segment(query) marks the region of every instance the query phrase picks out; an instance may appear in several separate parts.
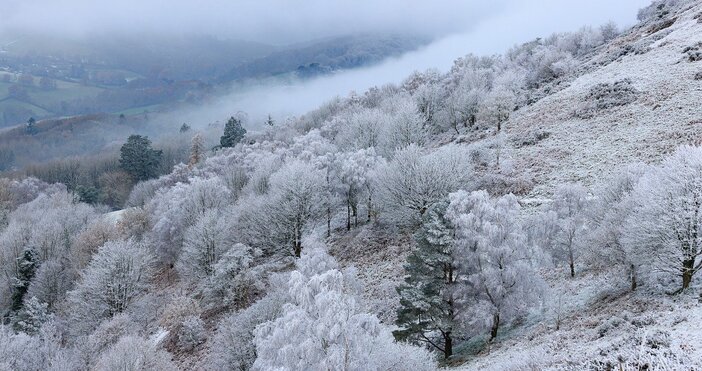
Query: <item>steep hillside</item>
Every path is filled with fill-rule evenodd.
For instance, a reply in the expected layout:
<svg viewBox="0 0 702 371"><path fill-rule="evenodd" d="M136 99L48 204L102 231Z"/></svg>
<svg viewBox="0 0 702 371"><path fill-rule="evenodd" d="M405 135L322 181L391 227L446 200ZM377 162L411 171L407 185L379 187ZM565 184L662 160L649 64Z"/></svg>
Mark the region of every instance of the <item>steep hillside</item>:
<svg viewBox="0 0 702 371"><path fill-rule="evenodd" d="M670 14L661 20L656 19L640 25L608 44L601 47L583 61L580 68L587 71L568 83L565 88L515 112L506 126L507 136L512 147L510 152L520 169L533 174L536 186L531 194L541 196L549 194L555 184L580 180L589 186L610 175L621 165L641 161L649 163L659 161L681 144L698 144L702 139L702 113L698 103L702 101L702 65L696 56L702 41L702 5L696 1L677 13ZM546 133L547 137L531 145L513 146L539 133ZM599 99L592 94L601 93Z"/></svg>

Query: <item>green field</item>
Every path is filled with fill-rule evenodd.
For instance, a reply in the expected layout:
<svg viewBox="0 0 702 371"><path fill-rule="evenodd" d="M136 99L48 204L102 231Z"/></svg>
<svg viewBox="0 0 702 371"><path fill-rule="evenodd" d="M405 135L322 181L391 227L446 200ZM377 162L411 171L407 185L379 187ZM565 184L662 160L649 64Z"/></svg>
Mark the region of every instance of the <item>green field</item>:
<svg viewBox="0 0 702 371"><path fill-rule="evenodd" d="M115 114L134 115L141 114L145 112L143 111L147 111L150 113L158 111L158 109L163 105L159 104L155 104L155 105L144 106L131 108L123 111L115 112Z"/></svg>
<svg viewBox="0 0 702 371"><path fill-rule="evenodd" d="M0 81L0 100L2 103L0 111L11 109L29 109L34 112L37 117L44 117L53 115L58 113L53 111L57 109L62 101L72 101L78 99L93 97L106 89L92 86L87 86L77 83L59 80L56 79L57 89L53 90L44 90L37 86L26 86L24 87L28 94L32 103L24 102L9 98L8 88L14 84ZM35 77L35 84L38 84L39 78ZM4 74L0 72L0 76Z"/></svg>
<svg viewBox="0 0 702 371"><path fill-rule="evenodd" d="M17 99L6 99L1 101L0 102L0 125L4 126L22 123L25 120L24 115L27 119L30 117L36 117L38 118L51 116L52 113L42 108L32 104L16 100ZM19 112L23 112L22 119L14 118L12 119L8 118L9 122L5 122L5 114L13 112Z"/></svg>
<svg viewBox="0 0 702 371"><path fill-rule="evenodd" d="M44 107L55 107L59 105L61 101L70 101L83 98L93 97L105 90L104 89L92 86L87 86L75 83L63 81L57 81L57 90L43 90L37 87L31 87L27 89L31 100Z"/></svg>

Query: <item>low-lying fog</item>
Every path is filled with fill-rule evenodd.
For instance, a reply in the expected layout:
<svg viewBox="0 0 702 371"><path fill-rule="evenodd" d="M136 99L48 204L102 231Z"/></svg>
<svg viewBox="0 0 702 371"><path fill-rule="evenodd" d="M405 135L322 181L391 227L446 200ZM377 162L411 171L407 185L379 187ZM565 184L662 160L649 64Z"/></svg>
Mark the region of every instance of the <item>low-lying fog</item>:
<svg viewBox="0 0 702 371"><path fill-rule="evenodd" d="M620 1L602 0L542 0L520 1L514 0L500 12L484 17L461 32L445 36L421 49L372 67L341 72L333 75L296 83L278 84L274 83L260 84L238 89L234 92L198 109L181 111L176 114L179 120L197 125L221 120L238 111L246 111L251 118L250 129L256 129L256 123L261 123L269 113L278 121L288 116L302 114L337 96L346 96L350 91L362 92L373 86L400 82L414 71L420 71L433 68L443 71L449 69L455 59L468 53L487 55L503 52L513 45L558 32L573 31L583 24L598 26L612 20L622 28L634 23L636 10L648 4L649 0L624 0Z"/></svg>

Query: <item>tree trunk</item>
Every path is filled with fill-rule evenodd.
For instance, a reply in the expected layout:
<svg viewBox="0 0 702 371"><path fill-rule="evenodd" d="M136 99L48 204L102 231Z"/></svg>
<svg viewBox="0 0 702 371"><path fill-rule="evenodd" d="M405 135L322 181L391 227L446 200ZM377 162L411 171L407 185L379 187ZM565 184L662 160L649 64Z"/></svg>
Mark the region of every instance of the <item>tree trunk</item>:
<svg viewBox="0 0 702 371"><path fill-rule="evenodd" d="M636 268L633 263L630 266L631 286L631 291L635 291L637 287L637 277Z"/></svg>
<svg viewBox="0 0 702 371"><path fill-rule="evenodd" d="M445 359L449 359L452 355L452 343L451 332L449 331L444 334L444 355Z"/></svg>
<svg viewBox="0 0 702 371"><path fill-rule="evenodd" d="M351 227L351 209L350 202L347 198L347 231L350 231Z"/></svg>
<svg viewBox="0 0 702 371"><path fill-rule="evenodd" d="M354 227L358 227L358 206L356 205L352 205L352 214L354 218Z"/></svg>
<svg viewBox="0 0 702 371"><path fill-rule="evenodd" d="M294 232L293 245L294 253L295 257L299 258L301 255L302 246L301 242L302 234L302 227L298 217L298 221L296 224Z"/></svg>
<svg viewBox="0 0 702 371"><path fill-rule="evenodd" d="M574 264L572 260L571 260L569 264L570 270L571 279L572 278L576 277L575 276Z"/></svg>
<svg viewBox="0 0 702 371"><path fill-rule="evenodd" d="M575 276L574 262L574 258L572 249L572 245L571 248L569 250L569 262L570 272L571 278L574 278Z"/></svg>
<svg viewBox="0 0 702 371"><path fill-rule="evenodd" d="M490 342L494 339L496 338L499 326L500 318L499 313L495 313L493 316L493 321L490 334L490 338L489 340Z"/></svg>
<svg viewBox="0 0 702 371"><path fill-rule="evenodd" d="M372 211L372 197L370 194L370 190L369 192L367 208L367 222L371 223Z"/></svg>
<svg viewBox="0 0 702 371"><path fill-rule="evenodd" d="M682 282L682 290L684 290L688 288L691 282L694 270L694 265L695 261L694 258L692 259L688 259L683 261Z"/></svg>
<svg viewBox="0 0 702 371"><path fill-rule="evenodd" d="M329 207L327 207L327 238L331 237L331 208Z"/></svg>

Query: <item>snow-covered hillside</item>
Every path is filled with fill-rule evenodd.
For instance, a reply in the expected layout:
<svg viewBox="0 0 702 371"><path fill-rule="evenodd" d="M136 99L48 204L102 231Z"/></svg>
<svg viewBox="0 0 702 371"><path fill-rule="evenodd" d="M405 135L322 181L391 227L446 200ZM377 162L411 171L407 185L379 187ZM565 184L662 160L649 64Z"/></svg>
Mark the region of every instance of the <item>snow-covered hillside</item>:
<svg viewBox="0 0 702 371"><path fill-rule="evenodd" d="M702 146L702 11L702 0L659 0L640 12L640 23L627 31L610 24L537 39L495 56L464 56L448 72L418 71L404 81L337 98L307 114L279 123L269 119L265 131L246 132L244 114L229 118L215 152L206 151L201 133L193 136L188 164L176 164L172 173L154 179L161 154L147 138L136 137L123 147L120 169L138 180L123 210L107 213L103 207L82 203L64 186L34 179L0 179L0 273L0 369L45 370L437 370L702 370Z"/></svg>
<svg viewBox="0 0 702 371"><path fill-rule="evenodd" d="M687 49L699 50L702 39L702 4L692 2L677 13L668 15L662 20L652 20L636 27L613 41L601 47L583 61L580 70L585 72L571 81L564 82L566 87L514 113L505 129L511 143L517 143L524 138L539 132L548 133L548 137L533 144L511 149L511 154L519 168L534 174L536 186L533 192L536 196L548 194L556 183L579 181L592 185L616 171L621 165L641 161L649 163L658 161L682 144L699 144L702 139L702 111L699 106L702 98L702 64L690 61L690 54ZM629 80L635 96L626 104L592 110L590 92L598 84L611 84Z"/></svg>

